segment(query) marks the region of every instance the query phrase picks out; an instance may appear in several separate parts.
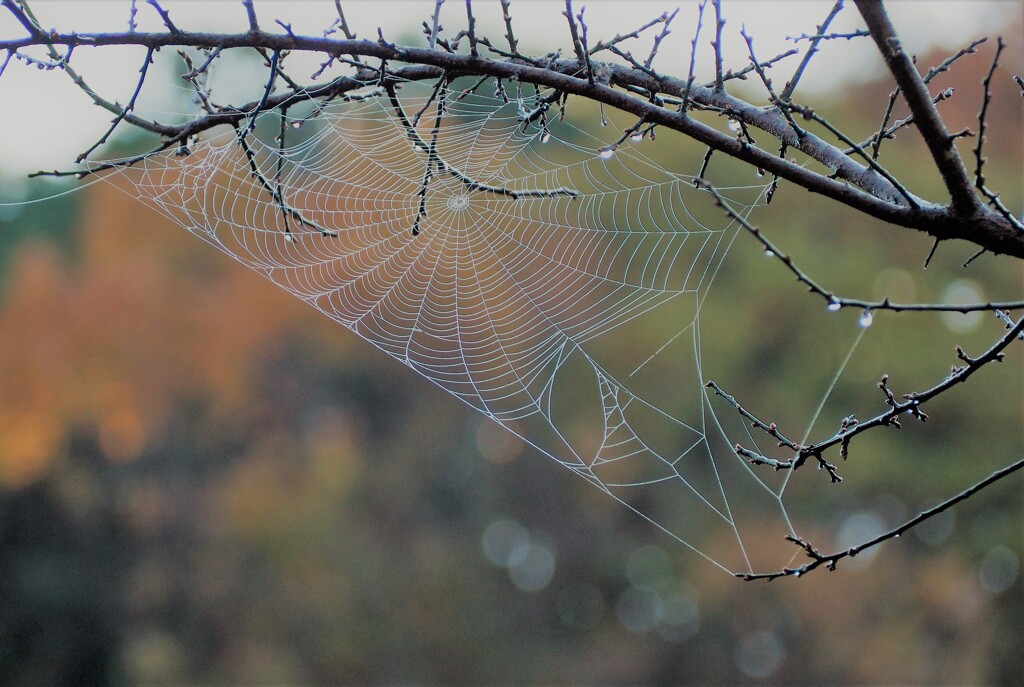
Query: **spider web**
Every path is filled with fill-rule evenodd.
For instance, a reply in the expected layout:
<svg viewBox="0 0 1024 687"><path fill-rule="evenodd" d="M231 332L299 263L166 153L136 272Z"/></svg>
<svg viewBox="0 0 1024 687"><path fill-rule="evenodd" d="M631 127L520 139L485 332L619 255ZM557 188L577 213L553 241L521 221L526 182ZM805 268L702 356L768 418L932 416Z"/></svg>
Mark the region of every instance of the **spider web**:
<svg viewBox="0 0 1024 687"><path fill-rule="evenodd" d="M778 488L736 456L707 399L701 367L700 312L709 288L736 232L691 177L654 160L661 142L626 140L610 151L611 128L591 133L542 103L542 93L508 93L490 81L468 90L448 89L405 83L393 99L379 89L319 107L302 117L262 114L242 146L234 129L193 142L187 154L154 156L117 172L130 179L133 193L192 232L297 296L406 366L512 432L723 569L734 571L787 562L788 558L752 561L751 540L779 542L791 529ZM763 190L761 186L723 189L736 207L752 209Z"/></svg>

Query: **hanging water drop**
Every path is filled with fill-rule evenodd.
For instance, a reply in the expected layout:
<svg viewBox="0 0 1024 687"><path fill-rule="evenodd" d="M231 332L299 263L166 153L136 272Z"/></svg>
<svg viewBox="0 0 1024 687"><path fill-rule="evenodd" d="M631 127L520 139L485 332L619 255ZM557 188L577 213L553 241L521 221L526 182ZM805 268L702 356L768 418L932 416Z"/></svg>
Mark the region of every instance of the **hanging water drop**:
<svg viewBox="0 0 1024 687"><path fill-rule="evenodd" d="M604 147L599 150L599 156L603 159L610 159L615 153L615 147Z"/></svg>
<svg viewBox="0 0 1024 687"><path fill-rule="evenodd" d="M739 120L730 118L728 121L728 128L735 133L739 133L742 129L741 124Z"/></svg>
<svg viewBox="0 0 1024 687"><path fill-rule="evenodd" d="M638 132L636 133L635 133L630 136L630 140L635 143L638 143L643 141L643 134L642 134Z"/></svg>
<svg viewBox="0 0 1024 687"><path fill-rule="evenodd" d="M770 257L775 257L775 255L774 251L769 248L766 248L764 252L765 257L772 258Z"/></svg>
<svg viewBox="0 0 1024 687"><path fill-rule="evenodd" d="M829 302L827 306L827 310L831 312L835 312L839 311L842 307L841 303L833 298L830 298Z"/></svg>
<svg viewBox="0 0 1024 687"><path fill-rule="evenodd" d="M551 137L551 133L548 131L544 131L540 139L541 143L546 143L550 141Z"/></svg>
<svg viewBox="0 0 1024 687"><path fill-rule="evenodd" d="M297 129L301 128L303 124L303 120L297 120L293 122L292 121L291 126L293 129Z"/></svg>
<svg viewBox="0 0 1024 687"><path fill-rule="evenodd" d="M870 309L865 309L862 313L858 321L859 327L866 328L871 326L873 322L874 315Z"/></svg>

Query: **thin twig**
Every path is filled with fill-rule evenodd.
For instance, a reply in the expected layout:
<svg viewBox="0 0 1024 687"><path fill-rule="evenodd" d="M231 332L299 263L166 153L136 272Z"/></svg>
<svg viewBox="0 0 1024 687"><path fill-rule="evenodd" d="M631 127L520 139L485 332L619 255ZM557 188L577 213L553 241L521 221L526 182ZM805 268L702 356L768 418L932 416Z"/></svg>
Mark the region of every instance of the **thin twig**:
<svg viewBox="0 0 1024 687"><path fill-rule="evenodd" d="M422 219L426 217L426 199L429 186L432 179L437 158L437 145L441 124L445 110L444 105L447 82L445 78L442 82L436 109L435 120L432 128L426 156L424 173L418 193L419 199L417 211L411 231L413 236L417 236L420 232L420 224Z"/></svg>
<svg viewBox="0 0 1024 687"><path fill-rule="evenodd" d="M326 237L337 237L337 233L327 229L307 218L298 210L287 203L281 191L281 186L272 184L261 171L254 152L248 142L248 134L243 127L239 127L236 139L246 158L250 168L250 173L271 197L275 202L282 214L286 240L294 241L287 219L291 218Z"/></svg>
<svg viewBox="0 0 1024 687"><path fill-rule="evenodd" d="M798 138L803 138L806 134L803 128L799 126L792 116L788 101L777 96L772 85L772 80L768 77L760 63L755 56L752 37L748 35L744 26L741 30L741 35L744 39L748 47L748 52L753 66L769 95L770 100L780 111L784 115L790 126L796 134Z"/></svg>
<svg viewBox="0 0 1024 687"><path fill-rule="evenodd" d="M725 392L714 380L706 382L705 387L710 389L718 396L722 398L742 416L750 422L753 427L761 430L776 440L779 447L788 448L797 453L795 459L787 461L782 461L767 457L760 453L746 448L739 444L734 445L734 451L739 455L755 465L767 465L777 470L795 470L802 466L808 456L803 453L805 447L798 444L789 439L779 431L775 422L766 423L755 416L746 409L731 395ZM826 461L820 451L812 456L817 460L820 468L827 471L833 484L843 482L836 466Z"/></svg>
<svg viewBox="0 0 1024 687"><path fill-rule="evenodd" d="M514 34L512 21L510 11L510 0L500 0L506 31L505 37L509 45L511 55L518 56L518 42Z"/></svg>
<svg viewBox="0 0 1024 687"><path fill-rule="evenodd" d="M436 83L430 95L427 100L421 108L413 117L411 121L411 126L415 129L419 124L420 119L441 92L446 86L448 82L448 78L445 74Z"/></svg>
<svg viewBox="0 0 1024 687"><path fill-rule="evenodd" d="M86 158L99 147L105 143L118 125L122 121L129 112L133 110L146 78L149 66L152 62L154 50L149 48L139 71L140 75L134 91L127 104L115 118L108 129L96 143L76 158L75 162L79 163Z"/></svg>
<svg viewBox="0 0 1024 687"><path fill-rule="evenodd" d="M0 65L0 78L3 74L15 53L16 52L12 50L8 50L3 61Z"/></svg>
<svg viewBox="0 0 1024 687"><path fill-rule="evenodd" d="M985 159L981 153L985 142L986 119L988 107L991 100L991 82L998 65L1001 53L1005 46L1002 39L998 36L996 51L990 68L983 82L983 98L981 108L978 115L979 127L976 146L974 152L976 160L975 181L976 187L1003 216L1020 231L1024 231L1024 223L1009 211L1001 201L998 194L987 188L983 171ZM974 258L972 257L964 266L966 267Z"/></svg>
<svg viewBox="0 0 1024 687"><path fill-rule="evenodd" d="M631 52L625 52L616 46L612 45L607 48L609 51L625 60L634 68L653 78L657 79L660 75L652 69L635 59Z"/></svg>
<svg viewBox="0 0 1024 687"><path fill-rule="evenodd" d="M572 8L572 0L565 0L566 9L562 12L568 22L575 52L581 68L585 69L588 81L592 86L594 82L591 66L590 58L585 49L580 38Z"/></svg>
<svg viewBox="0 0 1024 687"><path fill-rule="evenodd" d="M923 265L922 269L928 269L930 262L935 254L941 239L935 238L930 250L925 259Z"/></svg>
<svg viewBox="0 0 1024 687"><path fill-rule="evenodd" d="M1009 330L1014 327L1014 323L1008 311L1005 311L1000 309L996 309L995 312L996 317L1003 321L1005 325L1005 329ZM1024 333L1018 334L1018 339L1024 341Z"/></svg>
<svg viewBox="0 0 1024 687"><path fill-rule="evenodd" d="M699 187L703 181L712 156L714 152L713 148L709 146L702 161L701 166L693 182L694 186Z"/></svg>
<svg viewBox="0 0 1024 687"><path fill-rule="evenodd" d="M158 13L167 29L173 34L179 34L181 32L171 19L168 11L163 8L159 3L158 0L147 0L148 4L152 6Z"/></svg>
<svg viewBox="0 0 1024 687"><path fill-rule="evenodd" d="M821 41L827 38L824 33L833 20L843 8L843 0L838 0L823 22L817 28L817 32L815 36L810 37L811 43L801 62L790 79L785 86L780 95L781 100L786 101L790 101L799 81L814 55L818 52Z"/></svg>
<svg viewBox="0 0 1024 687"><path fill-rule="evenodd" d="M983 489L1011 475L1024 467L1024 457L996 471L988 477L978 482L950 498L924 511L899 526L866 541L839 552L827 555L822 554L805 540L790 534L786 539L800 547L812 561L796 568L784 568L779 571L768 573L733 573L746 581L761 580L772 580L784 577L799 577L823 565L834 572L838 561L848 557L854 557L864 551L890 539L898 538L904 533L931 518L970 498Z"/></svg>
<svg viewBox="0 0 1024 687"><path fill-rule="evenodd" d="M723 75L723 61L721 45L722 37L722 30L725 24L721 9L721 0L712 0L716 16L716 36L712 44L715 56L715 91L721 93L725 91Z"/></svg>
<svg viewBox="0 0 1024 687"><path fill-rule="evenodd" d="M747 75L755 70L754 64L750 64L736 71L728 70L723 77L723 82L727 82L734 79L745 80ZM761 69L767 69L783 59L799 53L798 49L793 48L760 63ZM715 85L715 80L704 84L704 88L713 88Z"/></svg>
<svg viewBox="0 0 1024 687"><path fill-rule="evenodd" d="M872 145L871 155L873 159L878 160L881 141L894 138L894 134L901 129L914 123L915 119L913 114L895 121L889 126L889 122L894 104L900 92L898 88L890 94L890 100L879 131L857 145L863 148ZM932 104L937 104L951 98L954 93L954 88L948 88L937 93L932 99ZM959 137L973 135L971 131L963 131L953 136ZM855 151L851 146L843 151L847 155Z"/></svg>
<svg viewBox="0 0 1024 687"><path fill-rule="evenodd" d="M670 33L670 25L672 21L679 12L679 8L676 8L664 21L662 31L658 34L654 40L653 46L649 55L644 63L644 67L651 68L660 46L662 42Z"/></svg>
<svg viewBox="0 0 1024 687"><path fill-rule="evenodd" d="M703 15L706 4L706 0L701 0L698 9L698 15L694 37L691 43L691 51L689 63L689 67L685 90L679 106L679 112L684 113L688 112L690 101L690 95L695 77L695 72L696 52L698 41L702 26Z"/></svg>
<svg viewBox="0 0 1024 687"><path fill-rule="evenodd" d="M476 21L472 11L472 0L466 0L467 24L467 34L470 45L470 53L473 58L479 57L479 54L477 46L478 43L475 31L476 25Z"/></svg>
<svg viewBox="0 0 1024 687"><path fill-rule="evenodd" d="M273 90L277 75L278 62L280 57L279 52L275 50L271 55L269 67L269 77L260 100L252 111L247 126L243 129L246 135L250 133L255 129L257 117L266 109L267 102Z"/></svg>
<svg viewBox="0 0 1024 687"><path fill-rule="evenodd" d="M429 36L428 39L428 48L433 49L435 48L440 29L440 15L442 6L445 0L435 0L435 6L432 18Z"/></svg>
<svg viewBox="0 0 1024 687"><path fill-rule="evenodd" d="M663 14L649 21L631 32L624 34L617 33L614 38L607 41L600 41L593 47L589 51L592 56L603 50L607 50L610 46L618 44L626 40L639 37L639 35L648 29L660 23L665 22L668 18L668 13Z"/></svg>
<svg viewBox="0 0 1024 687"><path fill-rule="evenodd" d="M871 301L842 297L820 285L797 266L790 256L783 252L769 240L759 228L753 225L741 214L736 211L714 186L703 180L704 167L693 183L697 186L711 193L719 207L753 237L791 272L799 283L804 284L810 292L823 298L830 310L835 311L845 308L874 311L883 310L897 312L961 312L990 311L994 309L1015 310L1024 309L1024 301L957 304L892 303L887 299L880 301Z"/></svg>
<svg viewBox="0 0 1024 687"><path fill-rule="evenodd" d="M334 0L335 7L339 17L339 27L348 40L356 40L356 34L350 30L348 25L341 5L340 0Z"/></svg>
<svg viewBox="0 0 1024 687"><path fill-rule="evenodd" d="M856 38L869 36L870 32L866 30L855 30L850 32L837 32L826 34L819 33L813 34L802 34L798 36L787 36L786 39L794 42L798 42L804 40L818 41L823 40L851 40Z"/></svg>
<svg viewBox="0 0 1024 687"><path fill-rule="evenodd" d="M985 159L982 152L986 139L986 118L991 98L991 89L992 79L998 65L1000 57L1004 47L1001 37L997 37L997 47L990 67L982 83L983 87L983 94L981 107L978 116L978 126L977 143L974 149L974 153L976 161L975 174L975 184L978 189L982 189L986 186L983 170Z"/></svg>
<svg viewBox="0 0 1024 687"><path fill-rule="evenodd" d="M23 8L18 6L13 0L0 0L0 5L8 9L19 23L28 31L30 35L38 39L44 37L45 33L31 14L27 7Z"/></svg>
<svg viewBox="0 0 1024 687"><path fill-rule="evenodd" d="M259 23L255 11L253 0L243 0L243 5L246 11L251 33L255 33L260 31Z"/></svg>

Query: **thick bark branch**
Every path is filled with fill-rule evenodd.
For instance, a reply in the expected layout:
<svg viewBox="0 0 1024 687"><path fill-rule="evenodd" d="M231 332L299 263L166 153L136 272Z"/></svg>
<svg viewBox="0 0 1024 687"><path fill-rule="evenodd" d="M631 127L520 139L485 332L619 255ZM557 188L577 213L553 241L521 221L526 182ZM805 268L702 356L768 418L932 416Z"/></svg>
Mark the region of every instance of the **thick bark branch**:
<svg viewBox="0 0 1024 687"><path fill-rule="evenodd" d="M923 231L939 239L965 239L990 251L1024 258L1024 235L1004 217L976 201L972 211L964 215L965 201L949 207L919 199L915 209L886 178L811 133L798 137L779 110L760 107L713 88L699 86L684 80L618 65L592 61L594 82L580 76L577 60L498 60L431 49L399 46L384 41L348 40L251 31L232 35L179 31L162 33L50 34L0 42L0 50L15 51L31 45L90 46L194 47L215 49L260 48L267 50L321 52L330 56L353 55L407 64L387 71L387 78L399 80L437 79L444 74L490 76L532 83L583 97L632 113L647 122L676 130L714 149L886 222ZM687 99L696 106L727 114L767 133L790 148L800 150L829 169L836 178L816 172L703 123L649 95L653 93ZM236 125L239 115L234 112L207 114L178 126L169 126L126 115L126 122L179 141L220 124ZM264 110L313 98L334 97L380 80L369 68L362 78L342 77L324 86L266 98ZM237 108L251 111L259 102ZM642 98L632 91L648 94Z"/></svg>
<svg viewBox="0 0 1024 687"><path fill-rule="evenodd" d="M932 100L932 96L910 57L903 48L883 4L877 0L854 0L868 27L881 55L900 88L950 194L954 211L962 215L976 215L981 208L981 203L973 188L966 168L955 146L955 137L948 132Z"/></svg>

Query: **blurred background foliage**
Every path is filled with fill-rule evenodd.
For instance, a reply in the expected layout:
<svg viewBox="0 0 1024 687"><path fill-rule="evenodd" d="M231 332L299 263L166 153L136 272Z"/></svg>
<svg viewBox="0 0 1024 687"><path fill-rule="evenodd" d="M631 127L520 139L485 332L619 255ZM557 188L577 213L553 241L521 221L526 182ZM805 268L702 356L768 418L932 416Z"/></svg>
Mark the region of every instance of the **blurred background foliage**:
<svg viewBox="0 0 1024 687"><path fill-rule="evenodd" d="M0 682L5 684L204 683L739 683L1024 683L1024 590L1019 572L1024 536L1020 477L1012 478L899 541L801 580L749 585L727 577L597 491L323 317L105 183L0 215L0 643ZM842 486L799 472L786 503L803 526L837 541L902 520L1018 457L1024 446L1021 349L928 408L933 422L865 436L855 444ZM804 421L854 338L856 313L842 313L823 326L806 319L809 297L746 236L741 234L710 296L702 326L708 363L723 386L782 424ZM751 217L807 271L840 294L935 302L953 297L951 282L983 299L1020 297L1021 266L986 255L964 270L970 246L942 246L927 273L919 268L931 244L926 236L882 225L783 183L774 203ZM887 371L900 392L932 385L955 363L953 344L977 353L1000 334L997 320L881 313L822 414L821 433L852 411L864 418L882 407L875 381ZM1021 98L1006 86L992 102L989 176L1011 208L1022 206ZM846 91L823 110L847 131L874 132L891 85L871 82ZM924 147L908 132L883 146L883 161L917 193L941 199ZM952 131L974 124L990 50L954 67L957 96L940 107ZM662 131L650 155L695 173L704 151ZM749 180L753 170L714 160L711 175ZM27 186L30 198L54 195L54 185L40 180ZM569 114L592 116L582 104Z"/></svg>

